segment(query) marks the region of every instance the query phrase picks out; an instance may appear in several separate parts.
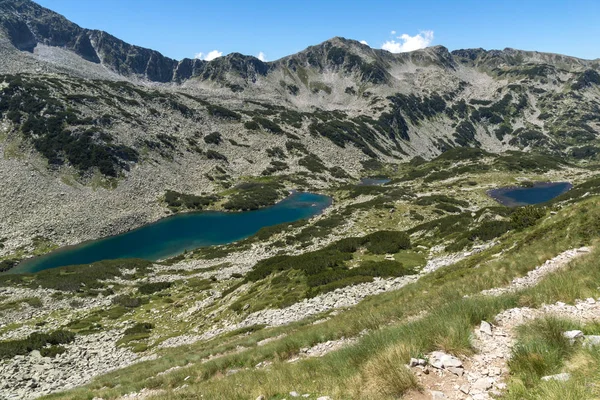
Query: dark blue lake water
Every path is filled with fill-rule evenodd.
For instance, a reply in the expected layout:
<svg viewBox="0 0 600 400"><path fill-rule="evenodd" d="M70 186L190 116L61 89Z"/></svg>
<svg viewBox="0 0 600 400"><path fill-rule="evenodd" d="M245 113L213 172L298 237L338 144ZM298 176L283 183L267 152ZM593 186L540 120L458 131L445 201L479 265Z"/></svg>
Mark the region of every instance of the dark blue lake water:
<svg viewBox="0 0 600 400"><path fill-rule="evenodd" d="M543 183L535 183L533 187L508 187L495 189L488 191L488 194L497 201L506 206L513 207L518 206L538 204L546 202L566 192L572 188L571 184L567 182L545 182Z"/></svg>
<svg viewBox="0 0 600 400"><path fill-rule="evenodd" d="M390 179L386 178L361 178L359 185L360 186L379 186L384 184L390 182Z"/></svg>
<svg viewBox="0 0 600 400"><path fill-rule="evenodd" d="M124 258L140 258L154 261L178 255L184 251L204 246L225 244L240 240L255 234L260 228L299 220L319 214L333 202L328 196L309 193L295 193L275 205L255 211L241 212L201 212L181 214L163 219L126 233L60 249L45 255L24 261L10 271L11 273L34 272L61 266L92 263L100 260Z"/></svg>

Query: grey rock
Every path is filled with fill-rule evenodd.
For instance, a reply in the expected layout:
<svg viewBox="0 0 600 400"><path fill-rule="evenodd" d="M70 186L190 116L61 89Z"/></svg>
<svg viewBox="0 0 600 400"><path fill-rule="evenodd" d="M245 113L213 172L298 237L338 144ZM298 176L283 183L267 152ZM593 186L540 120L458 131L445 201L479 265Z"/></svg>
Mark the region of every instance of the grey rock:
<svg viewBox="0 0 600 400"><path fill-rule="evenodd" d="M480 332L484 333L490 336L492 336L492 328L491 324L485 321L481 321L480 328L479 327Z"/></svg>
<svg viewBox="0 0 600 400"><path fill-rule="evenodd" d="M34 350L30 352L30 356L35 359L41 359L42 357L40 351L36 350Z"/></svg>
<svg viewBox="0 0 600 400"><path fill-rule="evenodd" d="M461 367L451 367L453 366L446 368L448 371L458 376L462 376L464 373L464 369Z"/></svg>
<svg viewBox="0 0 600 400"><path fill-rule="evenodd" d="M559 381L567 381L570 379L571 375L568 373L561 373L559 374L558 374L547 376L542 377L541 380L546 381L552 381L550 380Z"/></svg>
<svg viewBox="0 0 600 400"><path fill-rule="evenodd" d="M600 346L600 335L585 335L584 337L583 344L584 346L589 347Z"/></svg>
<svg viewBox="0 0 600 400"><path fill-rule="evenodd" d="M462 367L462 361L459 359L453 356L449 355L444 355L441 359L442 364L445 368L452 367Z"/></svg>
<svg viewBox="0 0 600 400"><path fill-rule="evenodd" d="M563 332L563 336L573 342L575 339L582 338L583 336L583 332L579 330L571 330L569 331Z"/></svg>
<svg viewBox="0 0 600 400"><path fill-rule="evenodd" d="M484 391L488 390L493 386L492 381L488 378L479 378L473 383L472 388L480 391Z"/></svg>

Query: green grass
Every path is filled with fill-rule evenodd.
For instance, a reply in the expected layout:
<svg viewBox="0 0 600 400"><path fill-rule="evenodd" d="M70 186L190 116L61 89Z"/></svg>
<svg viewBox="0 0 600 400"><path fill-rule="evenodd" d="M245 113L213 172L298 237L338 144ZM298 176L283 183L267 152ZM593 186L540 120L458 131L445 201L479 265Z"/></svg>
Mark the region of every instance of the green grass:
<svg viewBox="0 0 600 400"><path fill-rule="evenodd" d="M534 307L557 301L571 302L577 298L598 297L600 273L595 264L599 251L580 258L564 270L544 280L537 286L519 293L497 297L475 296L482 290L504 285L567 249L591 243L600 237L600 199L590 198L520 232L512 232L495 247L474 255L454 265L443 268L399 290L368 298L356 306L319 324L311 325L311 319L279 328L265 328L246 336L221 338L176 349L164 349L160 359L142 363L97 378L86 387L76 389L65 395L55 395L48 397L76 399L94 397L113 398L145 387L170 390L185 384L190 386L177 391L176 398L197 398L201 393L206 398L239 399L264 395L268 398L280 398L292 390L315 395L328 395L334 398L393 398L416 386L401 368L409 357L439 349L458 354L471 354L473 350L470 340L471 329L482 320L489 320L505 309L524 305ZM291 364L284 361L304 348L329 340L356 336L365 329L371 330L358 344L329 354L318 360L307 360ZM248 349L203 363L198 361L208 354L225 353L243 344ZM258 340L285 332L287 336L259 347L255 346ZM254 370L253 366L266 359L276 363L269 370ZM159 372L175 365L188 365L170 374L156 376ZM242 369L236 374L224 378L228 369ZM398 360L393 368L378 368L389 364L392 359ZM176 395L169 392L156 398L169 399ZM494 258L499 251L505 251L502 258ZM408 319L424 312L420 319ZM569 280L578 283L568 285Z"/></svg>
<svg viewBox="0 0 600 400"><path fill-rule="evenodd" d="M579 343L571 344L561 335L564 331L572 329L581 329L587 334L598 334L598 324L580 325L572 321L552 318L537 319L519 328L518 340L509 363L511 377L509 381L508 390L503 399L510 400L515 399L540 399L567 400L599 398L600 393L600 347L584 348ZM567 382L543 381L539 378L552 374L566 372L572 375Z"/></svg>
<svg viewBox="0 0 600 400"><path fill-rule="evenodd" d="M32 288L40 287L68 292L83 292L96 295L98 291L106 287L106 280L118 277L130 280L144 276L149 270L152 264L151 262L139 259L121 259L119 260L107 260L85 265L69 266L49 269L33 274L28 273L20 274L6 274L0 276L0 286L5 286L20 285ZM121 271L125 269L135 269L135 274L125 274Z"/></svg>
<svg viewBox="0 0 600 400"><path fill-rule="evenodd" d="M27 304L32 307L37 308L41 307L43 304L40 298L36 297L27 297L29 298L24 298L3 303L0 303L0 312L9 310L13 310L19 308L24 304Z"/></svg>
<svg viewBox="0 0 600 400"><path fill-rule="evenodd" d="M563 360L571 354L573 349L568 340L563 336L563 332L577 328L576 324L570 321L547 317L529 323L518 328L518 341L514 348L508 365L513 376L522 381L525 386L532 387L544 376L558 373L563 365Z"/></svg>

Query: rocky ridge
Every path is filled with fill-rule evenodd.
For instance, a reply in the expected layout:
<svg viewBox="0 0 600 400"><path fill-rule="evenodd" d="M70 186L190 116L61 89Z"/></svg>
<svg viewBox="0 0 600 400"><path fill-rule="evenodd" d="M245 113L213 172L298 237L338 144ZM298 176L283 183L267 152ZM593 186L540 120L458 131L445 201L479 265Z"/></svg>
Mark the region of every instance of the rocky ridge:
<svg viewBox="0 0 600 400"><path fill-rule="evenodd" d="M193 194L223 192L243 180L265 176L293 176L287 187L308 186L319 189L367 174L363 163L373 160L394 164L418 156L430 158L454 147L477 147L493 152L513 150L549 152L556 155L589 158L598 154L599 61L511 49L486 51L479 49L449 51L441 45L408 53L394 54L338 37L268 64L251 57L234 53L211 61L167 59L157 52L125 43L104 32L87 30L28 0L5 0L0 3L0 69L3 94L10 90L13 96L35 92L33 100L61 104L62 110L74 110L60 134L82 146L96 146L109 153L110 169L103 160L95 160L91 166L77 164L77 157L62 159L64 149L54 149L29 131L37 113L23 104L1 111L0 126L0 181L5 182L0 229L7 240L1 257L24 247L30 254L32 237L42 236L59 246L122 232L156 220L168 212L161 200L167 189ZM219 143L206 143L203 139L216 131L223 137ZM305 168L316 156L324 166ZM130 160L121 160L125 147L129 155L138 154ZM99 172L99 165L114 177ZM84 138L92 133L91 144Z"/></svg>

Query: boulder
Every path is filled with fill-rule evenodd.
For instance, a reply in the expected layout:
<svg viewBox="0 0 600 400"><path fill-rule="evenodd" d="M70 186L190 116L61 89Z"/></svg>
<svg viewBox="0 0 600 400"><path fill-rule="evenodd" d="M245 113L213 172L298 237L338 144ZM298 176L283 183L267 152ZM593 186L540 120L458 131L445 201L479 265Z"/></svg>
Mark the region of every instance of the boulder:
<svg viewBox="0 0 600 400"><path fill-rule="evenodd" d="M563 336L569 340L573 343L576 339L584 337L583 336L583 332L579 330L572 330L564 332L563 331Z"/></svg>
<svg viewBox="0 0 600 400"><path fill-rule="evenodd" d="M409 364L410 367L423 366L427 365L427 361L423 359L411 358Z"/></svg>
<svg viewBox="0 0 600 400"><path fill-rule="evenodd" d="M479 327L480 332L484 333L490 336L492 336L492 328L491 324L485 321L481 321L480 328Z"/></svg>
<svg viewBox="0 0 600 400"><path fill-rule="evenodd" d="M490 389L492 387L492 383L491 379L487 378L479 378L473 383L472 388L476 390L482 391L486 391Z"/></svg>
<svg viewBox="0 0 600 400"><path fill-rule="evenodd" d="M584 335L583 345L589 347L600 346L600 335Z"/></svg>
<svg viewBox="0 0 600 400"><path fill-rule="evenodd" d="M462 367L462 361L454 356L442 352L437 351L431 353L430 364L436 368L440 369L444 368L453 367Z"/></svg>

